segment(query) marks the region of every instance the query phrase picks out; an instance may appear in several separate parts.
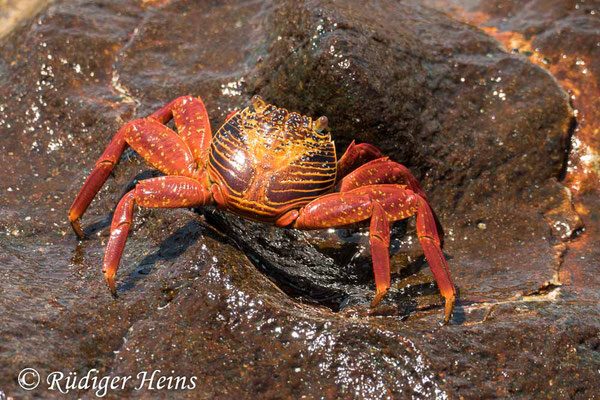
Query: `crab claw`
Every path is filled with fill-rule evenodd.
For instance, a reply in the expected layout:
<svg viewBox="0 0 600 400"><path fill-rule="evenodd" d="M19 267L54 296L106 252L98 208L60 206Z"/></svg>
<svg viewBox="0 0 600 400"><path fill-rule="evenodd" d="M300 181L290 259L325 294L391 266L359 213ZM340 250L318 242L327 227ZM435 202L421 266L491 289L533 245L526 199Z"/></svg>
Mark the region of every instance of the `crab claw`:
<svg viewBox="0 0 600 400"><path fill-rule="evenodd" d="M319 133L326 129L328 125L328 120L326 116L322 116L313 122L312 127L315 131L319 132Z"/></svg>
<svg viewBox="0 0 600 400"><path fill-rule="evenodd" d="M251 100L251 102L256 112L261 112L265 110L266 108L266 104L262 98L258 95L254 95Z"/></svg>

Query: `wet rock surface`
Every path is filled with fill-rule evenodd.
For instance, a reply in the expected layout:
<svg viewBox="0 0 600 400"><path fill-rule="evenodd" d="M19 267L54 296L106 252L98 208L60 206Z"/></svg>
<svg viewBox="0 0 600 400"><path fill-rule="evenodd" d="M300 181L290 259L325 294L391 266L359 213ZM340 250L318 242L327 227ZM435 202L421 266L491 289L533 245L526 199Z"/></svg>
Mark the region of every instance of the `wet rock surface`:
<svg viewBox="0 0 600 400"><path fill-rule="evenodd" d="M572 93L596 76L597 50L594 43L561 50L567 41L552 39L559 34L586 35L598 31L591 19L583 33L573 19L586 17L554 5L553 20L470 2L478 20L465 20L466 11L439 1L424 5L382 1L371 4L319 1L266 3L231 1L212 4L187 1L112 2L72 0L55 3L0 42L0 160L6 172L0 186L0 369L0 390L13 397L65 398L45 385L29 393L17 385L19 370L33 366L44 377L53 371L83 375L95 367L100 376L133 376L134 383L108 392L107 397L256 398L455 398L507 397L594 398L600 389L599 254L598 182L593 155L597 153L592 89ZM155 175L134 152L128 151L83 218L89 240L77 241L66 221L67 208L106 144L125 121L143 116L180 94L199 94L206 100L214 131L230 110L244 106L255 92L277 105L312 115L328 115L339 153L354 139L378 145L385 154L408 166L423 184L446 230L445 252L461 296L451 325L440 327L442 302L415 237L414 222L395 224L392 241L392 289L377 316L361 316L374 291L367 239L361 230L309 232L276 229L213 210L138 210L118 275L120 298L111 299L99 272L112 211L119 198L138 181ZM491 29L500 20L504 29L540 37L557 58L563 51L591 66L586 74L569 75L567 65L555 70L511 50ZM197 376L195 390L136 390L138 372L159 370L169 376ZM67 396L93 397L93 391L71 391ZM547 3L528 2L532 10Z"/></svg>

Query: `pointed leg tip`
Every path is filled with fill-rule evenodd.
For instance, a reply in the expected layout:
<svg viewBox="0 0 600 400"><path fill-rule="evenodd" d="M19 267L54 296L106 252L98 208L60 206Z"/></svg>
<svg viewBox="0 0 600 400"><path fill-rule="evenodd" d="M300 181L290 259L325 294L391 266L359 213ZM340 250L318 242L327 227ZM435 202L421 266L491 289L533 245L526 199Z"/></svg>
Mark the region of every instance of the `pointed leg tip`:
<svg viewBox="0 0 600 400"><path fill-rule="evenodd" d="M114 298L118 298L114 279L114 275L113 275L106 273L105 274L105 278L106 282L111 294Z"/></svg>
<svg viewBox="0 0 600 400"><path fill-rule="evenodd" d="M78 217L77 219L71 220L70 221L72 227L75 233L80 240L82 240L86 238L86 236L81 227L80 219Z"/></svg>
<svg viewBox="0 0 600 400"><path fill-rule="evenodd" d="M455 306L455 298L454 296L450 298L446 298L445 303L445 312L444 316L443 325L447 324L450 322Z"/></svg>
<svg viewBox="0 0 600 400"><path fill-rule="evenodd" d="M387 290L378 291L376 295L370 305L370 308L375 308L379 303L388 290L386 289Z"/></svg>

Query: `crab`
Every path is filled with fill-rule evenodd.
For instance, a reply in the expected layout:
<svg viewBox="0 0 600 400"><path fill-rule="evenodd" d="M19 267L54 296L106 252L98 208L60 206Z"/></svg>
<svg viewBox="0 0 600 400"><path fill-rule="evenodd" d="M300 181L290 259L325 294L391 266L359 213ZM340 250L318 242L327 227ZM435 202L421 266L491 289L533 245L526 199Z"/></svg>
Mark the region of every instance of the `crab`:
<svg viewBox="0 0 600 400"><path fill-rule="evenodd" d="M408 169L386 157L372 144L352 142L338 161L329 130L327 117L315 119L268 104L258 94L251 99L252 106L231 112L213 137L205 105L200 97L181 96L147 117L126 123L112 139L77 195L69 211L69 220L78 237L85 238L80 219L129 145L164 176L143 180L121 198L114 212L102 270L111 293L116 296L115 277L132 222L134 206L160 208L192 208L214 204L219 208L246 218L282 227L308 230L345 227L368 222L370 244L376 291L371 307L376 307L390 286L390 223L416 215L417 235L445 303L444 324L450 320L455 304L456 290L441 247L442 228L420 185ZM172 118L176 127L176 131L165 126Z"/></svg>

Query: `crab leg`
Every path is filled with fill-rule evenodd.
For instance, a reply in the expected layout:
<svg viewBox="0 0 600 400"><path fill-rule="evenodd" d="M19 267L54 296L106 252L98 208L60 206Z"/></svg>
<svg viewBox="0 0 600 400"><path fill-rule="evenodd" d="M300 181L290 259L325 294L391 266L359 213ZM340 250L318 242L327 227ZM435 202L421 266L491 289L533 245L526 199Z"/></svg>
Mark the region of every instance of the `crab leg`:
<svg viewBox="0 0 600 400"><path fill-rule="evenodd" d="M372 213L369 232L370 243L374 273L376 285L376 295L370 306L374 308L385 294L391 283L390 264L389 252L390 236L390 226L385 211L381 205L376 202L372 202Z"/></svg>
<svg viewBox="0 0 600 400"><path fill-rule="evenodd" d="M125 245L133 216L133 209L134 203L141 207L162 208L196 207L209 204L212 200L209 190L199 182L189 177L175 176L163 176L142 181L131 191L124 196L117 205L110 228L110 236L106 247L102 270L111 293L116 296L116 289L114 280Z"/></svg>
<svg viewBox="0 0 600 400"><path fill-rule="evenodd" d="M417 214L417 234L439 289L445 300L445 323L449 321L454 307L456 292L446 261L440 247L440 242L434 217L427 201L402 185L381 184L361 187L350 191L330 194L314 200L301 209L293 227L300 229L319 229L345 226L370 219L370 239L377 294L371 305L376 305L390 286L389 243L389 223Z"/></svg>
<svg viewBox="0 0 600 400"><path fill-rule="evenodd" d="M382 157L362 165L344 177L338 184L338 191L343 192L369 185L380 184L402 184L417 194L428 202L427 196L421 187L418 181L412 174L409 169L402 165L392 161L387 157ZM436 223L437 230L442 241L444 234L443 228L435 212L431 210Z"/></svg>
<svg viewBox="0 0 600 400"><path fill-rule="evenodd" d="M356 188L368 185L381 184L404 184L411 190L423 198L428 199L416 178L412 174L408 168L398 163L389 160L389 157L382 157L377 159L367 162L348 174L340 180L338 187L341 192L349 191Z"/></svg>
<svg viewBox="0 0 600 400"><path fill-rule="evenodd" d="M155 168L167 175L178 175L194 177L198 166L194 160L193 154L183 139L168 127L156 121L149 119L142 119L130 123L124 133L124 137L128 144L150 164Z"/></svg>
<svg viewBox="0 0 600 400"><path fill-rule="evenodd" d="M174 119L178 134L183 140L192 152L195 160L198 164L202 164L201 161L205 155L206 150L210 147L210 142L212 137L210 124L205 105L200 97L182 96L172 101L165 106L148 117L150 119L154 119L163 124L167 123L172 118Z"/></svg>
<svg viewBox="0 0 600 400"><path fill-rule="evenodd" d="M69 211L69 219L75 231L80 238L84 236L79 220L95 196L106 180L121 156L125 148L129 145L140 154L143 158L160 171L168 175L176 175L195 176L197 167L191 152L183 140L174 132L164 125L152 119L143 119L127 123L117 134L113 139L76 197Z"/></svg>
<svg viewBox="0 0 600 400"><path fill-rule="evenodd" d="M363 143L356 145L353 140L345 152L338 161L338 176L337 174L338 181L346 175L364 163L382 157L382 153L374 146L367 143Z"/></svg>
<svg viewBox="0 0 600 400"><path fill-rule="evenodd" d="M100 157L94 169L87 179L75 198L69 210L69 220L73 229L79 238L84 238L85 236L81 227L80 219L97 193L100 189L114 168L127 146L124 136L124 132L129 125L124 125L112 139L110 143Z"/></svg>
<svg viewBox="0 0 600 400"><path fill-rule="evenodd" d="M201 99L184 96L174 100L145 119L130 122L123 126L114 137L96 164L94 169L78 193L69 211L69 219L74 230L81 239L85 236L80 224L80 219L97 193L105 182L128 145L132 146L145 160L166 174L193 176L198 175L197 166L202 164L201 160L210 145L211 134L210 126L204 105ZM177 134L162 124L167 122L174 117L179 133Z"/></svg>

